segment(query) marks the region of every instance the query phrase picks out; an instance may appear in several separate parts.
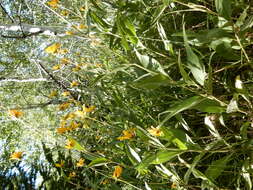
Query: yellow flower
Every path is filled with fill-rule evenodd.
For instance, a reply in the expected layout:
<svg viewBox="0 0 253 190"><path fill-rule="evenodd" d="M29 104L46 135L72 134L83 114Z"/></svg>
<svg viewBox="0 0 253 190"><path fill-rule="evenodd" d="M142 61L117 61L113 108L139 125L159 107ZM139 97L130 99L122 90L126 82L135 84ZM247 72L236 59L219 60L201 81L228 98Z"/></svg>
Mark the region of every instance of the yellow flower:
<svg viewBox="0 0 253 190"><path fill-rule="evenodd" d="M64 97L69 96L70 96L70 92L68 91L64 91L62 94Z"/></svg>
<svg viewBox="0 0 253 190"><path fill-rule="evenodd" d="M72 131L73 130L79 127L80 125L80 124L74 121L72 121L69 127Z"/></svg>
<svg viewBox="0 0 253 190"><path fill-rule="evenodd" d="M66 102L65 102L61 104L60 104L58 108L60 109L58 110L64 110L70 107L70 103Z"/></svg>
<svg viewBox="0 0 253 190"><path fill-rule="evenodd" d="M72 35L75 34L71 31L66 31L65 34L68 35Z"/></svg>
<svg viewBox="0 0 253 190"><path fill-rule="evenodd" d="M64 54L68 53L68 49L60 49L56 52L60 54Z"/></svg>
<svg viewBox="0 0 253 190"><path fill-rule="evenodd" d="M20 160L22 157L23 152L15 152L10 155L10 160Z"/></svg>
<svg viewBox="0 0 253 190"><path fill-rule="evenodd" d="M76 176L76 174L73 170L73 172L69 173L69 177L71 178Z"/></svg>
<svg viewBox="0 0 253 190"><path fill-rule="evenodd" d="M71 62L70 61L70 60L66 58L62 58L61 61L61 63L65 65Z"/></svg>
<svg viewBox="0 0 253 190"><path fill-rule="evenodd" d="M114 171L113 174L113 178L119 178L121 175L123 170L121 166L116 166Z"/></svg>
<svg viewBox="0 0 253 190"><path fill-rule="evenodd" d="M79 85L80 84L76 81L72 81L71 83L71 87L75 87Z"/></svg>
<svg viewBox="0 0 253 190"><path fill-rule="evenodd" d="M86 107L85 105L82 107L84 112L88 113L93 111L96 107L94 106Z"/></svg>
<svg viewBox="0 0 253 190"><path fill-rule="evenodd" d="M159 128L154 128L152 125L151 129L148 129L148 132L152 135L157 137L162 136L164 135L161 129Z"/></svg>
<svg viewBox="0 0 253 190"><path fill-rule="evenodd" d="M53 70L57 70L61 69L62 64L61 66L61 64L58 64L52 67Z"/></svg>
<svg viewBox="0 0 253 190"><path fill-rule="evenodd" d="M66 132L67 130L68 132L68 128L64 127L60 127L56 129L58 134L62 134Z"/></svg>
<svg viewBox="0 0 253 190"><path fill-rule="evenodd" d="M80 24L76 27L79 29L83 29L87 28L87 26L83 24Z"/></svg>
<svg viewBox="0 0 253 190"><path fill-rule="evenodd" d="M10 116L12 116L18 118L22 116L23 116L24 113L22 111L15 109L11 110L8 111Z"/></svg>
<svg viewBox="0 0 253 190"><path fill-rule="evenodd" d="M68 14L70 13L66 10L62 10L64 11L61 11L61 15L66 16L70 15Z"/></svg>
<svg viewBox="0 0 253 190"><path fill-rule="evenodd" d="M73 72L76 72L82 69L81 68L80 66L76 66L73 68L72 69Z"/></svg>
<svg viewBox="0 0 253 190"><path fill-rule="evenodd" d="M57 96L57 94L58 94L56 90L55 90L51 91L51 93L49 95L50 98Z"/></svg>
<svg viewBox="0 0 253 190"><path fill-rule="evenodd" d="M134 129L127 129L129 130L124 130L122 131L123 135L117 138L117 139L121 141L133 138L135 136Z"/></svg>
<svg viewBox="0 0 253 190"><path fill-rule="evenodd" d="M60 47L61 47L61 44L59 43L56 43L52 44L53 45L47 47L45 50L46 53L50 53L53 54L58 52Z"/></svg>
<svg viewBox="0 0 253 190"><path fill-rule="evenodd" d="M48 4L48 5L53 8L57 8L58 6L59 0L52 0L46 3Z"/></svg>
<svg viewBox="0 0 253 190"><path fill-rule="evenodd" d="M85 6L82 7L81 6L79 10L81 11L85 11Z"/></svg>
<svg viewBox="0 0 253 190"><path fill-rule="evenodd" d="M80 158L78 162L76 164L77 167L81 167L85 165L84 164L85 160L82 158Z"/></svg>
<svg viewBox="0 0 253 190"><path fill-rule="evenodd" d="M63 117L61 118L65 121L66 120L69 120L75 118L76 114L75 116L75 113L69 113L67 114Z"/></svg>
<svg viewBox="0 0 253 190"><path fill-rule="evenodd" d="M64 165L64 161L62 159L60 163L55 163L55 167L57 167L62 168Z"/></svg>
<svg viewBox="0 0 253 190"><path fill-rule="evenodd" d="M100 183L104 185L109 183L109 179L105 179Z"/></svg>
<svg viewBox="0 0 253 190"><path fill-rule="evenodd" d="M72 149L75 145L75 141L73 140L67 140L65 148L70 149Z"/></svg>
<svg viewBox="0 0 253 190"><path fill-rule="evenodd" d="M174 181L171 186L171 189L176 189L177 187L177 185Z"/></svg>

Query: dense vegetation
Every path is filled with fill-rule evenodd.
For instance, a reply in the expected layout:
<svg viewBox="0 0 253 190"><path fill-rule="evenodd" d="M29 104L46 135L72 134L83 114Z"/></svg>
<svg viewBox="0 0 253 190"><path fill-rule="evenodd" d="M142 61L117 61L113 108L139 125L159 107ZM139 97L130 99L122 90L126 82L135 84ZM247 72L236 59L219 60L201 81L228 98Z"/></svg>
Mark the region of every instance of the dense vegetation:
<svg viewBox="0 0 253 190"><path fill-rule="evenodd" d="M0 88L1 111L0 154L0 189L127 189L163 190L168 189L228 189L252 189L253 157L253 114L252 110L253 90L253 61L252 41L253 11L250 0L51 0L44 2L38 0L8 1L1 3L2 12L1 23L10 25L41 26L55 31L53 35L48 36L42 32L10 31L1 29Z"/></svg>

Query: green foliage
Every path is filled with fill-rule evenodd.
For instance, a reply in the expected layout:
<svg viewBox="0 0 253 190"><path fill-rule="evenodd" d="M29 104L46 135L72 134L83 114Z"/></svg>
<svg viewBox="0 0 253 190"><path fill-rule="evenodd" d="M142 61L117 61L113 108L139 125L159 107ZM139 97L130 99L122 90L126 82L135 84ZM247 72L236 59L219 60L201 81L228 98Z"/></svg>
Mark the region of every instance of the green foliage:
<svg viewBox="0 0 253 190"><path fill-rule="evenodd" d="M253 90L252 71L252 10L247 1L231 0L199 1L153 0L115 1L100 0L66 1L62 0L55 6L35 0L31 5L21 2L9 3L14 20L21 16L21 22L32 23L57 27L57 35L49 37L45 35L36 35L22 39L1 39L2 47L0 92L1 106L1 137L0 141L1 153L1 187L12 188L30 184L33 188L56 189L60 188L69 189L188 189L252 189L252 95ZM23 151L23 157L16 160L9 160L12 152ZM34 11L37 16L38 22L30 22L28 18ZM39 82L19 82L23 79L44 79ZM23 7L23 12L15 13L16 7ZM4 24L9 24L8 16L2 18ZM20 169L20 174L13 173L15 167ZM24 166L32 168L28 171L22 170ZM12 35L11 31L1 31L5 34ZM11 82L2 81L7 79L16 79ZM15 110L18 115L9 111Z"/></svg>

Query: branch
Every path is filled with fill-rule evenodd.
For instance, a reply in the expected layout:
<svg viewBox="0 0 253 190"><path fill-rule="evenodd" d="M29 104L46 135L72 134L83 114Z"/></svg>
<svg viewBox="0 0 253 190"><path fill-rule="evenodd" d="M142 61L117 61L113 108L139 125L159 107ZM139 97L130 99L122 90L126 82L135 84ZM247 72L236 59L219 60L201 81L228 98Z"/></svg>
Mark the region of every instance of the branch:
<svg viewBox="0 0 253 190"><path fill-rule="evenodd" d="M47 79L45 78L36 78L32 79L6 79L0 80L0 83L5 82L15 82L19 83L32 82L40 82L47 81Z"/></svg>
<svg viewBox="0 0 253 190"><path fill-rule="evenodd" d="M42 64L38 62L38 63L44 72L57 84L66 91L69 91L70 93L70 94L74 100L78 100L78 99L77 95L72 92L67 88L69 87L67 87L53 76Z"/></svg>

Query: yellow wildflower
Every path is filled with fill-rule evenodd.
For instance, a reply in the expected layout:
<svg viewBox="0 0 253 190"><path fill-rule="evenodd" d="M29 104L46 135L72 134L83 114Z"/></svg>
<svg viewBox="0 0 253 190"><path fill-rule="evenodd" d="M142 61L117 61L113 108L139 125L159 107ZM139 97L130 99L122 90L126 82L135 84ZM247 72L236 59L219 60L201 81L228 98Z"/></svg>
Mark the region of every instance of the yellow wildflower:
<svg viewBox="0 0 253 190"><path fill-rule="evenodd" d="M78 110L73 113L78 117L84 117L86 115L85 112L81 111L82 110Z"/></svg>
<svg viewBox="0 0 253 190"><path fill-rule="evenodd" d="M56 52L60 54L64 54L68 53L68 49L60 49Z"/></svg>
<svg viewBox="0 0 253 190"><path fill-rule="evenodd" d="M72 69L73 72L76 72L82 69L81 68L80 66L76 66L73 68Z"/></svg>
<svg viewBox="0 0 253 190"><path fill-rule="evenodd" d="M152 135L157 137L162 136L164 135L161 129L159 128L154 128L152 125L150 130L149 128L148 131L151 135Z"/></svg>
<svg viewBox="0 0 253 190"><path fill-rule="evenodd" d="M60 127L56 129L58 134L62 134L66 132L67 130L68 132L68 128L64 127Z"/></svg>
<svg viewBox="0 0 253 190"><path fill-rule="evenodd" d="M109 183L109 179L105 179L100 183L104 185Z"/></svg>
<svg viewBox="0 0 253 190"><path fill-rule="evenodd" d="M85 11L85 6L82 7L81 6L79 10L81 11Z"/></svg>
<svg viewBox="0 0 253 190"><path fill-rule="evenodd" d="M70 15L69 14L69 11L65 10L63 10L62 12L61 10L61 15L66 16Z"/></svg>
<svg viewBox="0 0 253 190"><path fill-rule="evenodd" d="M57 96L57 92L58 91L55 90L51 91L51 93L49 95L50 98Z"/></svg>
<svg viewBox="0 0 253 190"><path fill-rule="evenodd" d="M76 174L73 170L73 172L69 173L69 177L71 178L76 176Z"/></svg>
<svg viewBox="0 0 253 190"><path fill-rule="evenodd" d="M174 181L171 186L171 189L176 189L177 187L177 185Z"/></svg>
<svg viewBox="0 0 253 190"><path fill-rule="evenodd" d="M20 160L22 157L23 152L15 152L10 155L10 160Z"/></svg>
<svg viewBox="0 0 253 190"><path fill-rule="evenodd" d="M80 24L76 27L79 29L83 29L87 28L87 26L83 24Z"/></svg>
<svg viewBox="0 0 253 190"><path fill-rule="evenodd" d="M61 104L60 104L58 108L60 109L58 110L64 110L70 107L70 103L66 102L65 102Z"/></svg>
<svg viewBox="0 0 253 190"><path fill-rule="evenodd" d="M64 91L62 94L64 97L69 96L70 96L70 92L68 91Z"/></svg>
<svg viewBox="0 0 253 190"><path fill-rule="evenodd" d="M52 67L53 70L57 70L61 69L62 64L61 66L61 64L58 64Z"/></svg>
<svg viewBox="0 0 253 190"><path fill-rule="evenodd" d="M76 114L75 116L75 113L69 113L67 114L63 117L61 118L65 121L66 120L69 120L75 118Z"/></svg>
<svg viewBox="0 0 253 190"><path fill-rule="evenodd" d="M127 129L129 130L124 130L122 131L123 135L117 138L117 139L121 141L133 138L135 136L134 129Z"/></svg>
<svg viewBox="0 0 253 190"><path fill-rule="evenodd" d="M84 164L85 160L82 158L80 158L78 162L76 164L77 167L81 167L85 165Z"/></svg>
<svg viewBox="0 0 253 190"><path fill-rule="evenodd" d="M62 168L64 165L64 161L62 159L60 163L55 163L55 167L57 167Z"/></svg>
<svg viewBox="0 0 253 190"><path fill-rule="evenodd" d="M113 178L119 178L121 175L123 170L121 166L116 166L114 171L113 174Z"/></svg>
<svg viewBox="0 0 253 190"><path fill-rule="evenodd" d="M61 47L61 44L59 43L56 43L52 44L53 45L47 47L45 50L46 53L50 53L53 54L58 52L60 47Z"/></svg>
<svg viewBox="0 0 253 190"><path fill-rule="evenodd" d="M85 105L82 107L84 112L88 113L93 111L96 107L94 106L86 107Z"/></svg>
<svg viewBox="0 0 253 190"><path fill-rule="evenodd" d="M69 127L72 131L73 130L79 127L80 125L81 124L74 121L72 121Z"/></svg>
<svg viewBox="0 0 253 190"><path fill-rule="evenodd" d="M70 149L72 149L75 145L75 141L73 140L67 140L65 148Z"/></svg>
<svg viewBox="0 0 253 190"><path fill-rule="evenodd" d="M79 82L75 81L72 81L71 83L71 87L75 87L79 85Z"/></svg>
<svg viewBox="0 0 253 190"><path fill-rule="evenodd" d="M62 58L61 61L61 63L65 65L71 62L70 61L70 60L66 58Z"/></svg>
<svg viewBox="0 0 253 190"><path fill-rule="evenodd" d="M22 116L23 116L24 113L22 111L15 109L11 110L8 111L10 116L12 116L18 118Z"/></svg>
<svg viewBox="0 0 253 190"><path fill-rule="evenodd" d="M48 4L48 5L53 8L57 8L58 6L59 0L52 0L46 3Z"/></svg>
<svg viewBox="0 0 253 190"><path fill-rule="evenodd" d="M72 35L75 34L71 31L66 31L65 34L68 35Z"/></svg>

